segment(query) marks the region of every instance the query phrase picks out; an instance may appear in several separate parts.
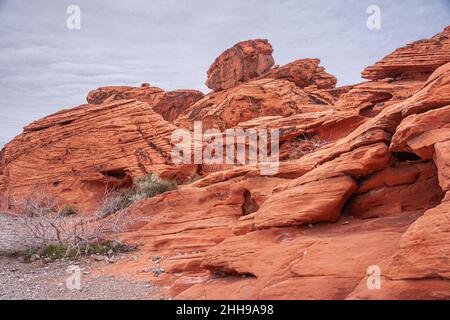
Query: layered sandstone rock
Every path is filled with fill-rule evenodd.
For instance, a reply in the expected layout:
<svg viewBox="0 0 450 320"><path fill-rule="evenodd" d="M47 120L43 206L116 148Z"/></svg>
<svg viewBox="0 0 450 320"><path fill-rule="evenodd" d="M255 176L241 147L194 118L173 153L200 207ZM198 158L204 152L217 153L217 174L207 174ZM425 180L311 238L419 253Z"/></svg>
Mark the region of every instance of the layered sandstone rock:
<svg viewBox="0 0 450 320"><path fill-rule="evenodd" d="M208 71L208 78L206 85L216 92L223 90L229 89L239 84L257 77L267 72L274 64L274 60L272 56L273 49L269 42L263 39L258 39L240 42L235 45L218 56Z"/></svg>
<svg viewBox="0 0 450 320"><path fill-rule="evenodd" d="M435 149L434 160L438 169L439 184L440 184L442 190L446 192L450 190L450 140L449 140L435 144L434 149Z"/></svg>
<svg viewBox="0 0 450 320"><path fill-rule="evenodd" d="M305 113L286 117L278 116L272 116L262 117L239 123L239 128L257 130L275 128L279 129L279 135L280 147L279 156L280 160L297 159L303 156L326 146L345 136L351 132L364 122L364 117L358 115L352 112L344 111L328 110L328 111Z"/></svg>
<svg viewBox="0 0 450 320"><path fill-rule="evenodd" d="M383 216L390 216L396 214L404 214L409 211L424 211L438 205L443 197L442 191L439 185L435 166L430 162L424 163L408 163L393 167L390 167L382 171L378 172L362 181L357 191L359 194L348 201L344 212L349 215L360 218L371 218Z"/></svg>
<svg viewBox="0 0 450 320"><path fill-rule="evenodd" d="M336 77L326 72L325 73L325 68L319 66L320 62L320 59L300 59L281 67L273 69L263 76L266 78L281 79L285 79L294 83L300 88L304 88L310 86L314 86L320 89L331 89L335 88L337 81Z"/></svg>
<svg viewBox="0 0 450 320"><path fill-rule="evenodd" d="M284 226L292 226L311 223L324 222L335 222L339 216L343 206L356 189L356 184L353 179L346 177L336 177L293 187L278 193L273 196L265 202L255 215L254 219L255 227L259 229ZM321 194L322 201L317 200L317 194Z"/></svg>
<svg viewBox="0 0 450 320"><path fill-rule="evenodd" d="M408 242L412 249L398 249L403 235L423 212L433 210L443 198L442 188L446 188L448 171L445 139L438 139L429 144L431 152L425 159L435 159L436 163L421 160L413 153L416 149L395 149L398 140L410 141L402 132L409 120L439 113L442 119L430 125L431 131L446 127L446 109L449 99L447 85L448 69L445 65L435 71L428 81L385 81L378 86L374 83L362 84L339 106L340 110L354 110L352 117L358 116L368 103L377 107L373 115L361 114L367 121L362 120L350 133L342 135L334 141L295 160L280 164L278 176L289 179L280 182L263 202L259 201L255 212L239 217L232 230L234 235L211 247L201 257L195 256L195 269L190 263L185 277L175 281L170 293L180 299L215 299L224 297L224 290L235 298L316 299L374 298L390 297L445 298L446 284L436 280L442 276L448 254L433 247L441 231L431 237L423 233L421 239L433 238L421 254L431 255L428 263L412 250L417 240ZM320 119L311 114L255 118L239 124L246 128L281 127L286 137L302 133L302 121L310 124ZM249 166L213 174L195 183L198 188L211 188L217 184L234 183L253 179L257 171ZM366 269L372 265L380 266L382 273L390 272L382 281L382 290L368 291ZM356 181L359 188L351 187L345 197L328 196L327 190L334 185L330 180ZM410 260L410 254L417 266L406 268L408 273L417 274L419 282L411 282L409 275L391 278L395 270L401 270ZM318 222L322 219L339 222L300 228L288 228L303 223ZM317 187L316 196L310 198L302 192L312 186ZM422 135L427 122L423 121L412 138ZM199 278L200 283L189 285L189 273ZM342 211L339 200L350 197ZM327 203L331 205L329 210L316 210ZM181 272L186 264L179 262L177 272ZM365 95L367 89L368 99L352 98ZM248 185L249 192L254 196L253 185ZM173 275L168 274L164 280L170 282ZM209 270L212 276L208 276L200 270ZM336 131L338 122L330 122ZM424 271L436 276L428 278ZM213 277L215 273L222 274L221 278ZM308 217L303 220L303 208ZM373 218L363 220L353 218Z"/></svg>
<svg viewBox="0 0 450 320"><path fill-rule="evenodd" d="M23 133L4 147L1 166L9 198L17 200L37 192L51 193L59 198L62 203L69 203L86 210L93 208L103 198L105 186L128 186L133 178L151 172L157 172L168 177L182 179L184 175L193 175L194 168L172 170L170 156L171 149L170 135L175 128L149 107L146 103L133 100L122 100L98 105L84 105L68 110L64 110L26 126Z"/></svg>
<svg viewBox="0 0 450 320"><path fill-rule="evenodd" d="M109 86L105 87L101 87L97 89L90 91L87 96L86 99L89 104L100 104L104 102L108 99L118 94L122 93L126 91L133 90L133 87L127 86ZM162 92L162 90L158 88L152 88L152 89L154 93L158 93Z"/></svg>
<svg viewBox="0 0 450 320"><path fill-rule="evenodd" d="M182 115L175 122L176 125L186 128L193 128L194 121L202 121L204 128L216 128L223 130L236 126L241 122L264 116L290 116L298 113L307 112L329 110L334 100L333 96L324 92L308 93L298 87L292 82L286 80L258 79L232 88L228 90L208 95L193 105Z"/></svg>
<svg viewBox="0 0 450 320"><path fill-rule="evenodd" d="M445 300L450 299L449 270L448 266L450 262L449 215L449 202L447 197L439 206L427 211L412 224L402 236L399 242L398 247L391 256L380 263L381 271L383 269L382 290L367 290L365 278L347 298L352 299L441 299Z"/></svg>
<svg viewBox="0 0 450 320"><path fill-rule="evenodd" d="M204 97L204 95L202 92L195 90L178 90L174 91L165 92L161 99L153 106L153 110L162 115L162 116L166 121L173 122L191 106Z"/></svg>
<svg viewBox="0 0 450 320"><path fill-rule="evenodd" d="M104 87L99 88L90 92L87 97L87 102L91 104L98 104L122 100L133 99L147 103L151 107L167 121L172 122L188 108L204 96L200 91L194 90L178 90L165 92L165 91L159 88L150 86L149 84L144 84L140 87L124 87L120 86Z"/></svg>
<svg viewBox="0 0 450 320"><path fill-rule="evenodd" d="M391 146L391 151L402 152L408 152L413 153L424 159L432 159L434 151L433 145L442 141L450 140L450 106L449 106L419 114L414 114L404 119L400 124L393 138L393 142Z"/></svg>
<svg viewBox="0 0 450 320"><path fill-rule="evenodd" d="M381 60L374 65L366 68L361 75L366 79L375 80L387 78L404 79L427 79L435 69L444 64L450 62L450 27L446 27L444 31L434 36L430 39L416 41L404 47L398 49Z"/></svg>
<svg viewBox="0 0 450 320"><path fill-rule="evenodd" d="M412 80L408 81L389 81L365 82L354 86L347 92L340 96L334 107L339 110L358 110L360 115L367 117L373 117L381 112L385 108L402 101L411 96L423 86L424 81Z"/></svg>

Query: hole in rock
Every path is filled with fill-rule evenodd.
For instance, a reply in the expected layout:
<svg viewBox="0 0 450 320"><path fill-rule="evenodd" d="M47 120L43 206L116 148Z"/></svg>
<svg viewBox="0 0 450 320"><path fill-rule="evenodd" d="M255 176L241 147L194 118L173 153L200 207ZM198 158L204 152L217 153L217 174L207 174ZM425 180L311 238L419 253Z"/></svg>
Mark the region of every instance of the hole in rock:
<svg viewBox="0 0 450 320"><path fill-rule="evenodd" d="M294 140L297 141L312 141L317 135L317 133L315 132L305 132L295 138Z"/></svg>
<svg viewBox="0 0 450 320"><path fill-rule="evenodd" d="M396 159L400 162L414 161L418 161L422 160L419 156L413 153L405 152L394 152L393 154Z"/></svg>
<svg viewBox="0 0 450 320"><path fill-rule="evenodd" d="M244 196L244 201L242 207L242 215L247 215L255 212L259 210L259 207L256 202L252 197L250 191L246 190L245 189Z"/></svg>
<svg viewBox="0 0 450 320"><path fill-rule="evenodd" d="M375 116L378 114L373 110L374 106L373 105L362 109L359 111L359 115L362 116L370 118Z"/></svg>
<svg viewBox="0 0 450 320"><path fill-rule="evenodd" d="M100 173L106 177L108 177L113 178L121 180L125 179L128 175L126 171L122 169L114 169L112 170L103 171Z"/></svg>
<svg viewBox="0 0 450 320"><path fill-rule="evenodd" d="M383 92L382 93L378 93L377 96L376 96L369 101L367 106L363 108L359 111L359 115L366 117L372 117L376 116L379 112L379 109L378 112L374 110L376 106L380 106L384 105L384 103L392 99L393 95L389 93Z"/></svg>
<svg viewBox="0 0 450 320"><path fill-rule="evenodd" d="M324 101L313 95L308 95L308 97L310 100L312 104L322 105L326 105L328 104Z"/></svg>
<svg viewBox="0 0 450 320"><path fill-rule="evenodd" d="M61 125L62 126L68 125L72 123L73 123L74 120L69 120L62 122Z"/></svg>
<svg viewBox="0 0 450 320"><path fill-rule="evenodd" d="M256 276L254 274L250 273L241 273L234 270L211 270L212 273L214 278L224 278L231 277L250 278L256 278Z"/></svg>
<svg viewBox="0 0 450 320"><path fill-rule="evenodd" d="M130 188L133 184L133 180L131 176L123 169L111 169L113 170L102 171L101 174L106 177L106 181L97 181L91 183L92 188L100 192L104 188L106 183L107 188Z"/></svg>
<svg viewBox="0 0 450 320"><path fill-rule="evenodd" d="M55 181L54 183L53 181L53 186L56 187L58 187L60 185L60 181Z"/></svg>

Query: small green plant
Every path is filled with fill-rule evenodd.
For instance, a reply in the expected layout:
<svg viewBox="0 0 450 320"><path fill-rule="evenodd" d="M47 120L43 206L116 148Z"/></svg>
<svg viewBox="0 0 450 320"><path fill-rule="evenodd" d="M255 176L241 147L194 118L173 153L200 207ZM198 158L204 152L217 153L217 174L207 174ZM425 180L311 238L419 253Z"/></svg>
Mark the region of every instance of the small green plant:
<svg viewBox="0 0 450 320"><path fill-rule="evenodd" d="M137 249L137 246L133 246L127 245L119 241L108 240L103 242L92 243L87 250L88 253L93 254L107 254L111 252L114 253L124 253L133 251Z"/></svg>
<svg viewBox="0 0 450 320"><path fill-rule="evenodd" d="M18 258L16 257L21 257L25 258L25 261L33 261L32 257L37 255L40 258L48 259L48 261L53 261L64 258L67 259L72 260L84 255L94 254L99 255L107 255L115 253L126 253L131 252L137 249L137 246L133 245L127 245L119 241L107 240L108 241L95 242L75 247L70 245L71 244L63 242L57 243L57 242L44 246L22 251L16 251L8 253L8 256Z"/></svg>
<svg viewBox="0 0 450 320"><path fill-rule="evenodd" d="M175 182L169 181L161 178L157 175L152 173L145 176L139 178L134 181L134 185L131 189L131 193L126 194L126 195L131 203L141 200L153 197L160 194L176 189L177 185Z"/></svg>
<svg viewBox="0 0 450 320"><path fill-rule="evenodd" d="M173 190L177 188L177 184L176 183L159 177L158 175L152 173L136 179L134 179L132 187L118 191L115 191L105 196L103 207L101 210L101 216L104 217L108 216L118 211L123 210L138 201L153 197L159 194Z"/></svg>
<svg viewBox="0 0 450 320"><path fill-rule="evenodd" d="M66 205L59 209L59 211L60 215L65 216L69 216L76 215L78 214L78 210L75 206L71 205Z"/></svg>
<svg viewBox="0 0 450 320"><path fill-rule="evenodd" d="M63 258L69 258L71 259L76 257L77 255L77 250L74 248L72 248L67 245L63 243L56 243L52 244L49 244L48 246L38 249L37 249L35 253L42 257L46 257L50 259L52 261Z"/></svg>

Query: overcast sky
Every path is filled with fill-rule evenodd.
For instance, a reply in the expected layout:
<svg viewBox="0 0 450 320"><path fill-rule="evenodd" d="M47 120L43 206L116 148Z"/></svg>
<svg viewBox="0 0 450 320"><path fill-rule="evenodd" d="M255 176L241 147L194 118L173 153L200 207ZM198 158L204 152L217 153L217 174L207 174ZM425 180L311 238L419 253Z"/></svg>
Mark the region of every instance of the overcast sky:
<svg viewBox="0 0 450 320"><path fill-rule="evenodd" d="M203 0L137 0L115 1L73 0L0 0L0 147L21 132L23 125L61 109L83 104L88 91L104 85L139 85L144 82L166 89L191 88L208 91L204 85L207 70L217 55L239 41L256 38L268 38L273 47L276 63L281 65L300 58L320 58L324 67L338 78L340 85L361 82L361 71L398 47L415 40L432 36L450 24L450 0L277 0L229 0L225 1ZM367 7L374 4L381 8L382 30L370 30L366 27ZM67 7L74 4L81 8L81 30L70 30L66 27Z"/></svg>

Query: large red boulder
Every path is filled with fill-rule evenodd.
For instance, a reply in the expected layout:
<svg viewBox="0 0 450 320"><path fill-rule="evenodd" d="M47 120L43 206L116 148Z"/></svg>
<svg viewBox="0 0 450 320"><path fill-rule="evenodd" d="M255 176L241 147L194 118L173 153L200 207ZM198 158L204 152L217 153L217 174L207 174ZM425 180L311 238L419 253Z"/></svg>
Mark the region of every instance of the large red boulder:
<svg viewBox="0 0 450 320"><path fill-rule="evenodd" d="M273 49L270 43L264 39L257 39L240 42L224 52L217 58L208 71L208 78L206 85L214 91L218 91L225 90L262 75L268 71L274 64L274 60L272 56Z"/></svg>

